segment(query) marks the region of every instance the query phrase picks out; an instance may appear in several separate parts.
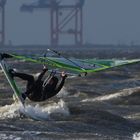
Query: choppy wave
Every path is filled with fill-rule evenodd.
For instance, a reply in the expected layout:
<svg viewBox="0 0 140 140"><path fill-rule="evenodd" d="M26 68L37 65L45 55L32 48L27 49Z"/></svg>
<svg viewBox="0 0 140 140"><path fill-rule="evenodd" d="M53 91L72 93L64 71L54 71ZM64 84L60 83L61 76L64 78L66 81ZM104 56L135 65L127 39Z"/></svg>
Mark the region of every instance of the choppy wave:
<svg viewBox="0 0 140 140"><path fill-rule="evenodd" d="M99 101L103 101L112 99L122 97L128 96L132 94L136 91L140 91L140 87L135 88L123 89L122 91L108 95L106 95L94 98L86 99L82 100L82 102L90 102Z"/></svg>
<svg viewBox="0 0 140 140"><path fill-rule="evenodd" d="M9 135L2 133L4 134L0 134L0 138L3 140L21 140L21 138L10 134Z"/></svg>
<svg viewBox="0 0 140 140"><path fill-rule="evenodd" d="M63 87L59 93L58 92L57 97L61 98L62 97L66 97L70 94L69 93L65 87Z"/></svg>
<svg viewBox="0 0 140 140"><path fill-rule="evenodd" d="M57 103L54 103L50 105L46 106L41 106L38 104L34 106L32 105L25 105L25 107L22 106L16 103L10 105L6 105L2 107L0 107L0 119L12 118L16 118L21 116L21 114L24 114L25 116L30 117L34 119L45 120L51 119L50 116L50 115L54 113L54 114L57 113L64 115L69 115L69 110L66 104L63 100L61 100Z"/></svg>

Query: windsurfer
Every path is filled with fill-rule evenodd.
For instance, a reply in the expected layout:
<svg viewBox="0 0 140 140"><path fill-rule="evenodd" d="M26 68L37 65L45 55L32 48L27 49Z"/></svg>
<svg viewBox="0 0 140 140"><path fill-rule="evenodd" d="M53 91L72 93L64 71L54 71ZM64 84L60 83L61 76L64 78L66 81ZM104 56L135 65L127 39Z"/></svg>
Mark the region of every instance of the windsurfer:
<svg viewBox="0 0 140 140"><path fill-rule="evenodd" d="M67 76L63 71L61 74L61 81L59 85L58 84L59 81L57 76L55 76L55 72L51 73L50 78L45 81L44 82L43 78L45 74L48 70L47 67L44 66L42 71L37 78L37 80L36 81L34 77L35 76L24 73L21 73L17 72L12 69L9 70L9 74L10 73L12 78L17 77L21 78L23 80L27 81L26 90L23 94L22 92L22 98L25 100L27 96L30 100L35 101L44 101L56 95L57 95L64 85L65 81L65 80ZM8 58L12 56L8 54L1 54L1 59L6 58L4 57Z"/></svg>
<svg viewBox="0 0 140 140"><path fill-rule="evenodd" d="M37 78L37 80L35 80L34 76L28 74L16 72L12 69L9 70L10 73L12 77L18 77L22 79L27 81L26 91L22 94L22 98L25 100L27 96L30 100L35 101L45 101L45 100L50 98L56 95L57 95L64 85L65 81L65 80L67 76L63 71L61 74L61 81L59 85L57 86L59 79L58 81L58 77L55 76L55 72L53 75L53 72L51 77L50 75L50 80L49 78L46 84L44 84L43 77L48 69L45 66L42 71Z"/></svg>

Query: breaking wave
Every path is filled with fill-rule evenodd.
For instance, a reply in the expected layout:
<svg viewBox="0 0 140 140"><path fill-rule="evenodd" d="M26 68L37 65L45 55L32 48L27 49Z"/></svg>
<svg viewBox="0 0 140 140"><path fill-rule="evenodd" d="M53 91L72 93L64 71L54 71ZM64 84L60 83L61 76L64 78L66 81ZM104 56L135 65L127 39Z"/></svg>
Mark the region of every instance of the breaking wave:
<svg viewBox="0 0 140 140"><path fill-rule="evenodd" d="M12 118L16 118L22 116L20 115L24 115L30 118L38 120L47 120L51 119L51 114L56 114L54 113L59 114L57 113L64 115L64 116L68 116L69 114L69 110L66 104L63 100L61 100L57 103L54 103L50 105L45 106L41 106L38 104L34 106L32 105L25 105L25 107L22 106L16 103L10 105L6 105L2 107L0 107L0 119Z"/></svg>
<svg viewBox="0 0 140 140"><path fill-rule="evenodd" d="M121 97L125 97L133 94L134 92L139 91L140 91L140 87L135 88L123 89L122 91L108 95L106 95L94 98L89 99L85 99L81 101L83 102L87 102L102 101L109 100Z"/></svg>
<svg viewBox="0 0 140 140"><path fill-rule="evenodd" d="M63 100L61 100L57 103L54 103L50 105L46 106L41 106L38 104L34 106L30 105L28 105L24 107L20 108L20 111L27 116L31 117L31 118L39 120L47 120L51 119L51 114L58 114L58 113L62 115L68 116L69 114L69 110L67 106Z"/></svg>
<svg viewBox="0 0 140 140"><path fill-rule="evenodd" d="M19 111L20 106L15 103L14 103L10 105L6 105L2 107L0 107L0 119L6 119L11 118L15 118L20 116Z"/></svg>

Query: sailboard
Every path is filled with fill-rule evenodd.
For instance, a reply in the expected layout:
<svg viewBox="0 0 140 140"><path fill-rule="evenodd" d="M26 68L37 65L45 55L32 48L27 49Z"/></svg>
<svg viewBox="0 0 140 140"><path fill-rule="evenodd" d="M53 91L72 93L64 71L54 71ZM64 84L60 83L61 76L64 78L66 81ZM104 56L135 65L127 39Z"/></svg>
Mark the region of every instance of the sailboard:
<svg viewBox="0 0 140 140"><path fill-rule="evenodd" d="M17 100L24 106L24 101L21 96L21 93L14 80L11 76L8 70L8 68L4 60L1 60L0 63L1 68L3 71L7 80L9 83L12 89Z"/></svg>
<svg viewBox="0 0 140 140"><path fill-rule="evenodd" d="M29 113L26 108L25 103L21 96L21 93L19 89L16 84L16 83L12 77L11 77L9 73L8 68L4 60L1 60L0 63L1 68L5 75L5 76L9 83L12 89L17 100L22 106L23 107L21 113L23 113L25 116L38 121L42 121L44 119L38 116L35 116Z"/></svg>

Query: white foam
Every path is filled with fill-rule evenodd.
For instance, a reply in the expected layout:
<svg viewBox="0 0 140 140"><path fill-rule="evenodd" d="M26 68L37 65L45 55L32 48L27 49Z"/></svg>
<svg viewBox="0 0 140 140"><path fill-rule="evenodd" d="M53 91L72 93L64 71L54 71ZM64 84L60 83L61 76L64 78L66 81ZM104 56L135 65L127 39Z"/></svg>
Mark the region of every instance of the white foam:
<svg viewBox="0 0 140 140"><path fill-rule="evenodd" d="M133 140L140 140L140 133L134 133L133 136Z"/></svg>
<svg viewBox="0 0 140 140"><path fill-rule="evenodd" d="M138 88L133 88L125 89L119 92L113 94L107 95L102 96L90 99L86 99L81 102L90 102L99 101L103 101L113 99L115 98L128 96L132 94L136 91L140 90L140 87L136 87Z"/></svg>
<svg viewBox="0 0 140 140"><path fill-rule="evenodd" d="M66 104L63 100L61 100L57 103L54 103L50 105L45 106L41 106L38 104L34 106L32 105L25 105L25 107L22 106L18 104L6 105L2 107L0 107L0 119L13 118L20 117L21 113L22 113L29 117L40 120L47 120L51 119L50 116L53 113L57 113L67 116L69 115L69 110Z"/></svg>
<svg viewBox="0 0 140 140"><path fill-rule="evenodd" d="M14 103L15 104L7 105L6 105L2 107L0 107L0 119L13 118L19 117L20 115L19 110L20 106Z"/></svg>
<svg viewBox="0 0 140 140"><path fill-rule="evenodd" d="M2 107L0 107L0 119L13 118L20 117L21 113L24 114L29 117L36 119L43 120L41 119L45 120L44 119L46 120L51 119L50 117L53 112L53 114L58 113L66 116L69 115L69 110L65 102L61 99L58 103L54 103L50 105L45 106L41 106L38 104L34 105L36 106L30 105L25 105L25 107L22 106L16 103L14 103L10 105L6 105ZM63 97L68 95L68 93L64 87L60 92L58 96L57 94L58 97ZM46 103L47 105L47 100Z"/></svg>
<svg viewBox="0 0 140 140"><path fill-rule="evenodd" d="M0 139L3 140L21 140L22 138L14 136L15 135L2 134L0 134Z"/></svg>
<svg viewBox="0 0 140 140"><path fill-rule="evenodd" d="M52 113L57 113L62 114L66 116L69 115L69 110L64 101L62 100L61 99L58 103L54 103L50 105L46 106L41 106L38 104L34 106L30 105L25 106L25 108L21 107L23 108L20 108L21 112L27 115L28 115L33 118L41 120L46 120L51 119L50 116Z"/></svg>

